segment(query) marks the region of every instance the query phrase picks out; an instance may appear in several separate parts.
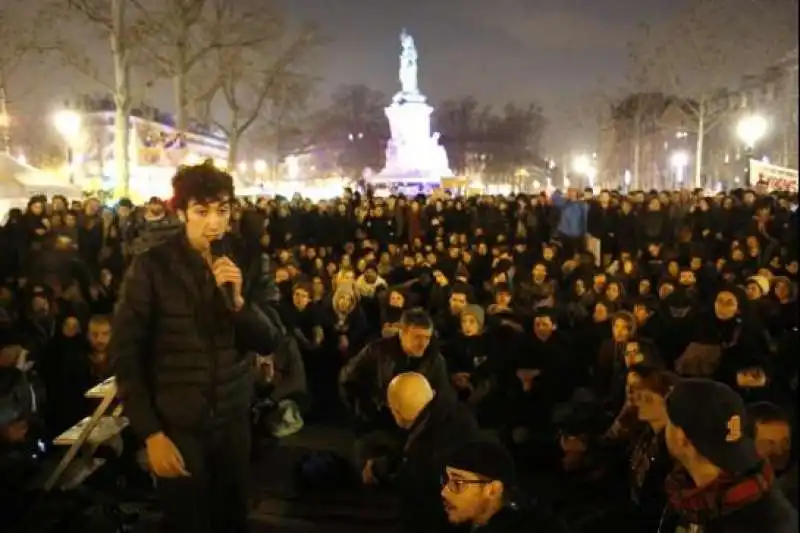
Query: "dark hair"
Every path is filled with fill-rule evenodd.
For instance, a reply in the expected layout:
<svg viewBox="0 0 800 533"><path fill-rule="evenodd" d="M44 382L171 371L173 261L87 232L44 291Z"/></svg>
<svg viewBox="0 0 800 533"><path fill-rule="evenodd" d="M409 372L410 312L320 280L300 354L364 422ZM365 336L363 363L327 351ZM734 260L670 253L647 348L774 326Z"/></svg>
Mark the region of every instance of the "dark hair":
<svg viewBox="0 0 800 533"><path fill-rule="evenodd" d="M755 437L757 425L760 423L784 423L788 425L792 434L795 434L795 425L789 412L785 409L771 402L765 401L761 401L750 404L746 406L746 425L745 430L747 435L751 437Z"/></svg>
<svg viewBox="0 0 800 533"><path fill-rule="evenodd" d="M426 329L433 329L433 322L427 311L419 307L418 307L404 311L400 320L401 325Z"/></svg>
<svg viewBox="0 0 800 533"><path fill-rule="evenodd" d="M632 366L629 371L638 375L641 380L641 386L645 389L655 393L665 398L680 379L678 375L673 373L645 363Z"/></svg>
<svg viewBox="0 0 800 533"><path fill-rule="evenodd" d="M790 418L789 413L779 406L773 403L765 401L761 401L747 405L746 410L748 420L754 424L759 423L781 422L790 423Z"/></svg>
<svg viewBox="0 0 800 533"><path fill-rule="evenodd" d="M190 200L202 203L209 203L224 200L232 200L234 196L234 187L231 175L215 167L212 163L206 162L198 165L179 167L172 180L173 194L173 200L172 204L175 209L185 210Z"/></svg>
<svg viewBox="0 0 800 533"><path fill-rule="evenodd" d="M298 291L305 291L310 297L313 293L313 289L312 284L310 281L304 279L299 281L293 285L292 290L292 294Z"/></svg>

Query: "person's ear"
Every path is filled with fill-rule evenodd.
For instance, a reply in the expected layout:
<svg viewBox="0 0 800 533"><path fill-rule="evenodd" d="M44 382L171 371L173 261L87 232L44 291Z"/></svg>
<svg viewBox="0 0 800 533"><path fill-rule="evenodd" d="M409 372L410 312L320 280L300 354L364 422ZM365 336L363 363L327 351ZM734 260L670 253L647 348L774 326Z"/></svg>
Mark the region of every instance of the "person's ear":
<svg viewBox="0 0 800 533"><path fill-rule="evenodd" d="M485 484L484 489L486 495L495 498L499 498L503 493L504 489L503 482L495 480Z"/></svg>

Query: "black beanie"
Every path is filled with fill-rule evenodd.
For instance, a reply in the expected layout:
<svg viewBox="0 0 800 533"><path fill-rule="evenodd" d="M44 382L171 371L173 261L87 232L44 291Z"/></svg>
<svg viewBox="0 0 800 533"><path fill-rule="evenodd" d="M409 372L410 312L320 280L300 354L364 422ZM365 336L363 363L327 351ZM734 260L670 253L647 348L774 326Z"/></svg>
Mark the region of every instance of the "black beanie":
<svg viewBox="0 0 800 533"><path fill-rule="evenodd" d="M454 449L447 457L445 465L449 467L470 472L493 481L501 481L506 488L514 487L516 480L516 470L514 460L507 450L497 441L489 439L478 439L465 442Z"/></svg>

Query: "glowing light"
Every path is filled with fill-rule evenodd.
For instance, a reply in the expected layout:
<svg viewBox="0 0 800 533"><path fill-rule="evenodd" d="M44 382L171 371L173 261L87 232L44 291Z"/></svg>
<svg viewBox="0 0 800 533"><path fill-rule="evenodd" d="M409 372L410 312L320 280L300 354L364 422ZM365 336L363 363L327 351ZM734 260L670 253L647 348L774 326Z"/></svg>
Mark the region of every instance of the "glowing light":
<svg viewBox="0 0 800 533"><path fill-rule="evenodd" d="M268 166L266 161L264 160L256 160L254 163L254 169L256 173L262 174L266 172Z"/></svg>
<svg viewBox="0 0 800 533"><path fill-rule="evenodd" d="M574 157L572 164L573 171L579 174L586 174L591 166L591 159L586 155L582 155Z"/></svg>
<svg viewBox="0 0 800 533"><path fill-rule="evenodd" d="M587 170L586 173L587 179L588 177L590 187L594 188L595 181L597 174L597 170L594 166L590 166Z"/></svg>
<svg viewBox="0 0 800 533"><path fill-rule="evenodd" d="M248 166L246 162L241 162L238 164L238 168L239 172L244 173L246 173L248 169Z"/></svg>
<svg viewBox="0 0 800 533"><path fill-rule="evenodd" d="M290 155L286 157L285 162L287 175L289 179L298 179L300 171L299 158L294 155Z"/></svg>
<svg viewBox="0 0 800 533"><path fill-rule="evenodd" d="M194 153L189 153L186 157L184 161L184 164L190 166L202 164L203 160L201 157Z"/></svg>
<svg viewBox="0 0 800 533"><path fill-rule="evenodd" d="M628 186L632 181L632 174L629 170L625 170L624 176L623 179L625 185Z"/></svg>
<svg viewBox="0 0 800 533"><path fill-rule="evenodd" d="M687 153L683 151L679 151L672 154L670 161L676 173L676 180L678 184L683 183L684 179L684 172L687 165L689 161L689 157Z"/></svg>
<svg viewBox="0 0 800 533"><path fill-rule="evenodd" d="M685 152L679 151L681 152L676 152L672 154L671 159L671 163L673 167L678 168L685 167L688 163L688 154Z"/></svg>
<svg viewBox="0 0 800 533"><path fill-rule="evenodd" d="M63 110L56 113L53 118L54 125L58 132L68 140L70 140L79 134L82 124L82 118L77 112L70 110Z"/></svg>
<svg viewBox="0 0 800 533"><path fill-rule="evenodd" d="M751 148L765 135L768 125L766 119L759 115L751 115L740 120L737 125L736 132L739 137L747 146Z"/></svg>
<svg viewBox="0 0 800 533"><path fill-rule="evenodd" d="M223 170L227 168L227 161L224 160L219 158L217 158L213 160L214 166L218 168Z"/></svg>

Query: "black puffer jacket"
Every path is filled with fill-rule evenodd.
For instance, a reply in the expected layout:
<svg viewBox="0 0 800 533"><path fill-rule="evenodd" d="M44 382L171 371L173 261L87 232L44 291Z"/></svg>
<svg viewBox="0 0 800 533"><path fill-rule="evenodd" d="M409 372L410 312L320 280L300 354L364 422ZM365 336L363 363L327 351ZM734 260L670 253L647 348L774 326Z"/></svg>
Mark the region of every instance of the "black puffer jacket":
<svg viewBox="0 0 800 533"><path fill-rule="evenodd" d="M386 393L389 383L395 375L405 372L418 372L426 377L437 394L455 398L455 393L450 383L445 361L440 353L435 337L431 342L423 356L419 358L406 356L397 335L372 342L365 347L342 368L339 381L342 398L357 419L357 432L389 427L394 428L395 423L386 405Z"/></svg>
<svg viewBox="0 0 800 533"><path fill-rule="evenodd" d="M114 333L109 350L113 369L127 415L135 432L142 438L169 428L194 429L208 428L245 413L249 406L253 389L250 357L243 355L248 352L272 353L281 333L247 306L236 314L228 311L221 293L201 257L190 249L183 232L135 258L124 280L113 324Z"/></svg>

